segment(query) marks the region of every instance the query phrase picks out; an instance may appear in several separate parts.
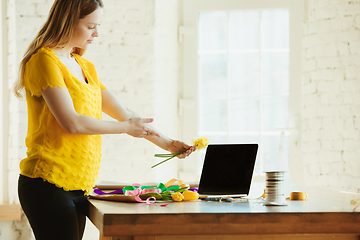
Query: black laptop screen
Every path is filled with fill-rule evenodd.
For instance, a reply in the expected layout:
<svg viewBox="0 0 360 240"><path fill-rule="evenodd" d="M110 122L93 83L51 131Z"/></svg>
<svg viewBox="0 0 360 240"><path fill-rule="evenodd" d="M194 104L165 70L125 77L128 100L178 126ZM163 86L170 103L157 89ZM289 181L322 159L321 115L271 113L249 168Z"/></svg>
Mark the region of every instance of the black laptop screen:
<svg viewBox="0 0 360 240"><path fill-rule="evenodd" d="M207 148L199 185L199 194L216 195L248 195L252 178L257 152L258 148L258 144L210 144Z"/></svg>

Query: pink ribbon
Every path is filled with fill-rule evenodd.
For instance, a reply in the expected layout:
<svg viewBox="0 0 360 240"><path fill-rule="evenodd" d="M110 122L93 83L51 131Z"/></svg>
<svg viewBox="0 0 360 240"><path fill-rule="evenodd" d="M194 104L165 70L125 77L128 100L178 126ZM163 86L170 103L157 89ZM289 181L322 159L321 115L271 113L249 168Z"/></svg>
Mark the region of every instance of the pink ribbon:
<svg viewBox="0 0 360 240"><path fill-rule="evenodd" d="M133 186L138 186L139 188L134 189L136 190L126 190L124 194L126 196L135 196L135 199L137 202L146 203L149 205L164 207L168 205L170 203L158 205L156 203L155 205L156 199L155 197L150 197L145 200L145 201L140 198L139 195L152 192L161 193L161 189L141 189L141 185L139 184L133 184Z"/></svg>
<svg viewBox="0 0 360 240"><path fill-rule="evenodd" d="M148 193L154 192L157 193L161 193L161 189L142 189L138 188L134 190L126 190L124 195L129 196L134 196L143 194Z"/></svg>

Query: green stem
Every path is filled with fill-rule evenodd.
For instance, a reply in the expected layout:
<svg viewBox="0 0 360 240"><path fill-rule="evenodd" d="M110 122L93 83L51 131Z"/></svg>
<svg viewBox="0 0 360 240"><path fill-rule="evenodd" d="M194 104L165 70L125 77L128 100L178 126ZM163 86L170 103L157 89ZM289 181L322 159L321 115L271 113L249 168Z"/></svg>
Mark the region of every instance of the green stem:
<svg viewBox="0 0 360 240"><path fill-rule="evenodd" d="M156 154L153 156L158 157L170 157L174 155L172 154Z"/></svg>
<svg viewBox="0 0 360 240"><path fill-rule="evenodd" d="M169 160L170 160L175 157L187 151L188 149L181 152L170 154L172 156L152 166L151 168L153 168ZM161 157L158 155L162 155L160 154L155 154L156 157ZM164 155L166 155L165 153Z"/></svg>

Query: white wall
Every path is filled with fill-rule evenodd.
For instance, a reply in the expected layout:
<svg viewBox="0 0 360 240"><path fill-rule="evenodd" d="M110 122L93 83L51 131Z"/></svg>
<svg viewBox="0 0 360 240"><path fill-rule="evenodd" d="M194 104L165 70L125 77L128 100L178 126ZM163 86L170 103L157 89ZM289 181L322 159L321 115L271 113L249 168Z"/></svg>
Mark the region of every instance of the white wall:
<svg viewBox="0 0 360 240"><path fill-rule="evenodd" d="M360 1L327 0L319 1L307 0L305 6L305 14L303 48L302 100L302 135L303 159L305 170L305 180L308 185L360 192Z"/></svg>
<svg viewBox="0 0 360 240"><path fill-rule="evenodd" d="M155 0L155 20L154 43L155 71L154 90L154 117L155 119L154 126L166 135L176 139L181 137L180 133L181 129L179 124L178 113L179 85L179 49L178 36L179 14L179 0ZM164 164L158 166L152 170L158 178L158 181L165 182L173 178L178 178L178 160L174 159ZM164 159L152 158L152 163L157 163ZM164 151L156 147L156 153L160 153ZM185 141L187 139L180 139Z"/></svg>
<svg viewBox="0 0 360 240"><path fill-rule="evenodd" d="M177 37L178 15L178 0L103 0L105 7L105 16L100 28L100 35L84 56L95 64L99 77L110 90L114 92L123 104L141 115L145 117L154 117L155 121L153 125L162 132L172 138L178 138L177 100L178 84L178 48ZM109 135L103 137L102 162L98 182L164 182L177 176L177 160L160 168L153 169L149 168L160 160L153 157L154 153L162 150L145 140L132 138L126 135ZM11 86L17 72L17 67L27 47L46 19L49 10L53 2L52 0L8 0L8 11L13 16L9 21L9 36L10 68L11 73L9 79ZM26 103L11 97L9 105L9 151L8 155L9 175L8 183L10 202L17 202L16 186L17 182L19 160L25 157L25 150L24 139L26 135L27 125ZM25 239L33 239L32 235L26 220L16 222L0 222L0 240ZM83 239L88 240L98 239L98 231L89 222ZM104 119L110 118L104 115Z"/></svg>
<svg viewBox="0 0 360 240"><path fill-rule="evenodd" d="M154 81L155 77L154 64L154 2L146 0L144 1L108 1L104 1L105 7L105 17L103 22L100 27L100 36L96 41L95 45L86 53L86 57L94 63L97 68L98 74L100 78L109 89L115 93L123 104L143 116L150 117L154 117L154 107L153 103L154 95ZM149 171L153 159L154 149L153 145L142 139L138 139L132 138L126 135L109 135L103 137L103 145L101 171L99 177L99 181L118 181L116 182L148 181L153 178L153 172Z"/></svg>

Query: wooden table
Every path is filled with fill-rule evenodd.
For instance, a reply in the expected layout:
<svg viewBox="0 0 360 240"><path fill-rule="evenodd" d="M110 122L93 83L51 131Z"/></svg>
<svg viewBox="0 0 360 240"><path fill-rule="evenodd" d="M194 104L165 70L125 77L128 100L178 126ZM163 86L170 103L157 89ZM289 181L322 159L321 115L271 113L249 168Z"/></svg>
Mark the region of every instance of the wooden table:
<svg viewBox="0 0 360 240"><path fill-rule="evenodd" d="M251 240L266 239L277 240L290 239L294 240L305 239L317 239L324 240L333 239L360 240L360 212L352 212L353 206L348 201L310 196L307 201L287 201L288 206L266 206L259 200L224 202L206 202L202 201L184 202L174 202L166 207L148 206L143 203L123 203L89 199L89 218L100 231L100 240L173 240L195 239L203 240L207 239L226 240L244 239Z"/></svg>

